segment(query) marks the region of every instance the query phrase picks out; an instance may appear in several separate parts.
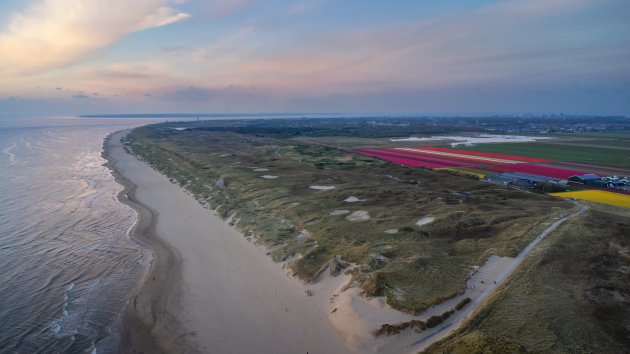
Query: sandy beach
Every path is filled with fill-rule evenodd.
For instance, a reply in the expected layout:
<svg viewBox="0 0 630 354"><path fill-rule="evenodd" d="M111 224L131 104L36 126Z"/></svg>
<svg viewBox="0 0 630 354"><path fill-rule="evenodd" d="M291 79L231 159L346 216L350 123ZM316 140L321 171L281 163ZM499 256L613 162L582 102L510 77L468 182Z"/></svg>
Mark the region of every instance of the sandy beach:
<svg viewBox="0 0 630 354"><path fill-rule="evenodd" d="M118 198L138 211L140 220L133 231L133 238L154 250L152 266L144 284L129 305L125 317L121 352L284 353L347 353L343 338L333 327L328 319L326 300L333 289L318 289L313 296L306 296L304 285L264 254L263 250L251 243L223 220L213 215L211 211L202 207L195 199L162 175L124 151L120 138L127 132L116 132L106 141L104 154L117 179L125 188ZM342 277L327 283L332 287L339 287Z"/></svg>
<svg viewBox="0 0 630 354"><path fill-rule="evenodd" d="M503 284L531 249L560 224L584 211L584 207L553 222L515 258L493 256L473 270L462 293L415 316L396 311L387 305L385 297L367 298L361 296L361 290L345 273L334 278L324 271L315 283L305 284L292 275L284 263L274 263L264 247L251 242L224 220L197 202L189 193L125 151L120 141L126 131L114 133L106 142L104 154L116 178L125 188L118 198L138 211L139 221L132 232L133 238L154 250L152 266L145 282L127 308L120 351L130 353L146 352L191 353L340 353L348 352L416 353L451 333L469 319L495 289ZM377 338L374 333L384 324L397 324L413 320L424 320L452 309L467 297L471 304L457 312L442 325L420 332L408 330L395 336ZM433 217L424 217L418 222L429 223Z"/></svg>

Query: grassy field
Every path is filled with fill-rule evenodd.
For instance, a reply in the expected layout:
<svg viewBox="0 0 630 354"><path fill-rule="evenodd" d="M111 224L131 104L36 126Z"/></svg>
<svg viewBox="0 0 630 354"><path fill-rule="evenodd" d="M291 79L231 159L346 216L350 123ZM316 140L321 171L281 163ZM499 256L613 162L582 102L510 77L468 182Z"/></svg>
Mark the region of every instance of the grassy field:
<svg viewBox="0 0 630 354"><path fill-rule="evenodd" d="M577 138L602 139L617 139L630 140L630 130L625 131L609 132L590 132L568 133L551 133L547 135L562 138L568 138L573 139Z"/></svg>
<svg viewBox="0 0 630 354"><path fill-rule="evenodd" d="M473 266L481 264L491 255L514 256L554 217L565 212L571 205L557 198L503 188L445 172L406 168L298 138L278 138L263 134L241 134L229 131L176 130L182 123L176 125L162 124L135 129L129 136L130 149L170 178L193 193L201 203L217 210L225 217L236 215L237 227L247 236L268 246L272 257L277 260L296 259L291 265L298 276L308 281L314 280L336 255L360 265L353 273L353 278L361 284L366 295L387 295L388 304L413 314L453 296L463 289ZM363 221L347 220L347 212L366 211L370 219ZM428 225L416 226L417 220L428 215L435 217L435 221ZM325 191L309 188L316 185L336 187ZM361 202L351 203L343 200L354 196ZM387 234L386 230L398 230L397 234Z"/></svg>
<svg viewBox="0 0 630 354"><path fill-rule="evenodd" d="M493 153L497 153L530 157L543 158L558 161L576 162L607 166L620 167L630 167L630 151L612 146L606 148L589 146L585 145L562 145L562 142L554 143L547 143L537 142L535 143L511 143L481 144L469 147L460 147L466 150Z"/></svg>
<svg viewBox="0 0 630 354"><path fill-rule="evenodd" d="M449 338L429 348L427 353L584 353L627 353L630 346L630 210L590 204L592 209L575 221L564 225L549 238L545 240L512 278L508 286L499 291L488 305L465 327Z"/></svg>

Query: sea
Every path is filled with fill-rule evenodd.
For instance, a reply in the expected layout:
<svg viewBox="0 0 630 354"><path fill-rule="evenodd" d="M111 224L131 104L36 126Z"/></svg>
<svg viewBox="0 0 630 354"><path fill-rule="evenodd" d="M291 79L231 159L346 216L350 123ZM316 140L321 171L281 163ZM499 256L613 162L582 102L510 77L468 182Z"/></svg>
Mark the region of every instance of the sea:
<svg viewBox="0 0 630 354"><path fill-rule="evenodd" d="M102 155L103 141L111 132L163 121L168 118L101 118L0 116L0 353L115 353L118 348L123 311L148 272L152 257L152 252L131 239L129 232L137 220L136 212L116 199L123 187L116 183ZM240 116L244 119L259 118Z"/></svg>
<svg viewBox="0 0 630 354"><path fill-rule="evenodd" d="M152 253L130 238L129 232L137 218L136 212L116 199L123 186L116 183L101 154L104 138L112 132L149 123L156 120L124 119L92 119L69 117L4 117L0 118L0 353L116 353L123 310L148 272Z"/></svg>

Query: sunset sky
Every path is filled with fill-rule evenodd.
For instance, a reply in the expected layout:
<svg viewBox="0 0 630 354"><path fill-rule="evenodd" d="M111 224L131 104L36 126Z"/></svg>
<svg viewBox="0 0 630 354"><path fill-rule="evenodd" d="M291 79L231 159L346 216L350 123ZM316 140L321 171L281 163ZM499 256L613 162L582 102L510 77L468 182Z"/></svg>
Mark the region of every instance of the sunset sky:
<svg viewBox="0 0 630 354"><path fill-rule="evenodd" d="M0 114L154 113L159 112L354 112L481 113L573 113L630 115L630 0L469 0L433 1L407 0L231 0L1 0L0 5Z"/></svg>

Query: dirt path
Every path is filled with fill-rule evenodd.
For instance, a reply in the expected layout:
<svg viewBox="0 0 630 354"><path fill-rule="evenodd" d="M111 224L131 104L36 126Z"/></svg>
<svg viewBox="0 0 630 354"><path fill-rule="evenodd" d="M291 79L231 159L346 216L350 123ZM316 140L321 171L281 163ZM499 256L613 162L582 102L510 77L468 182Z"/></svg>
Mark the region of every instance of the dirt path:
<svg viewBox="0 0 630 354"><path fill-rule="evenodd" d="M587 206L571 200L578 208L578 210L563 216L551 224L543 231L531 242L514 258L502 258L507 261L499 262L499 267L494 267L491 277L494 280L482 282L488 286L473 298L473 301L462 310L458 312L444 324L433 329L421 333L419 339L417 334L414 334L416 341L411 344L409 352L417 352L425 349L432 344L446 337L456 330L475 312L480 308L486 298L498 287L503 284L506 280L522 263L527 256L539 243L559 226L568 220L576 217L588 210ZM474 289L467 289L467 292Z"/></svg>

